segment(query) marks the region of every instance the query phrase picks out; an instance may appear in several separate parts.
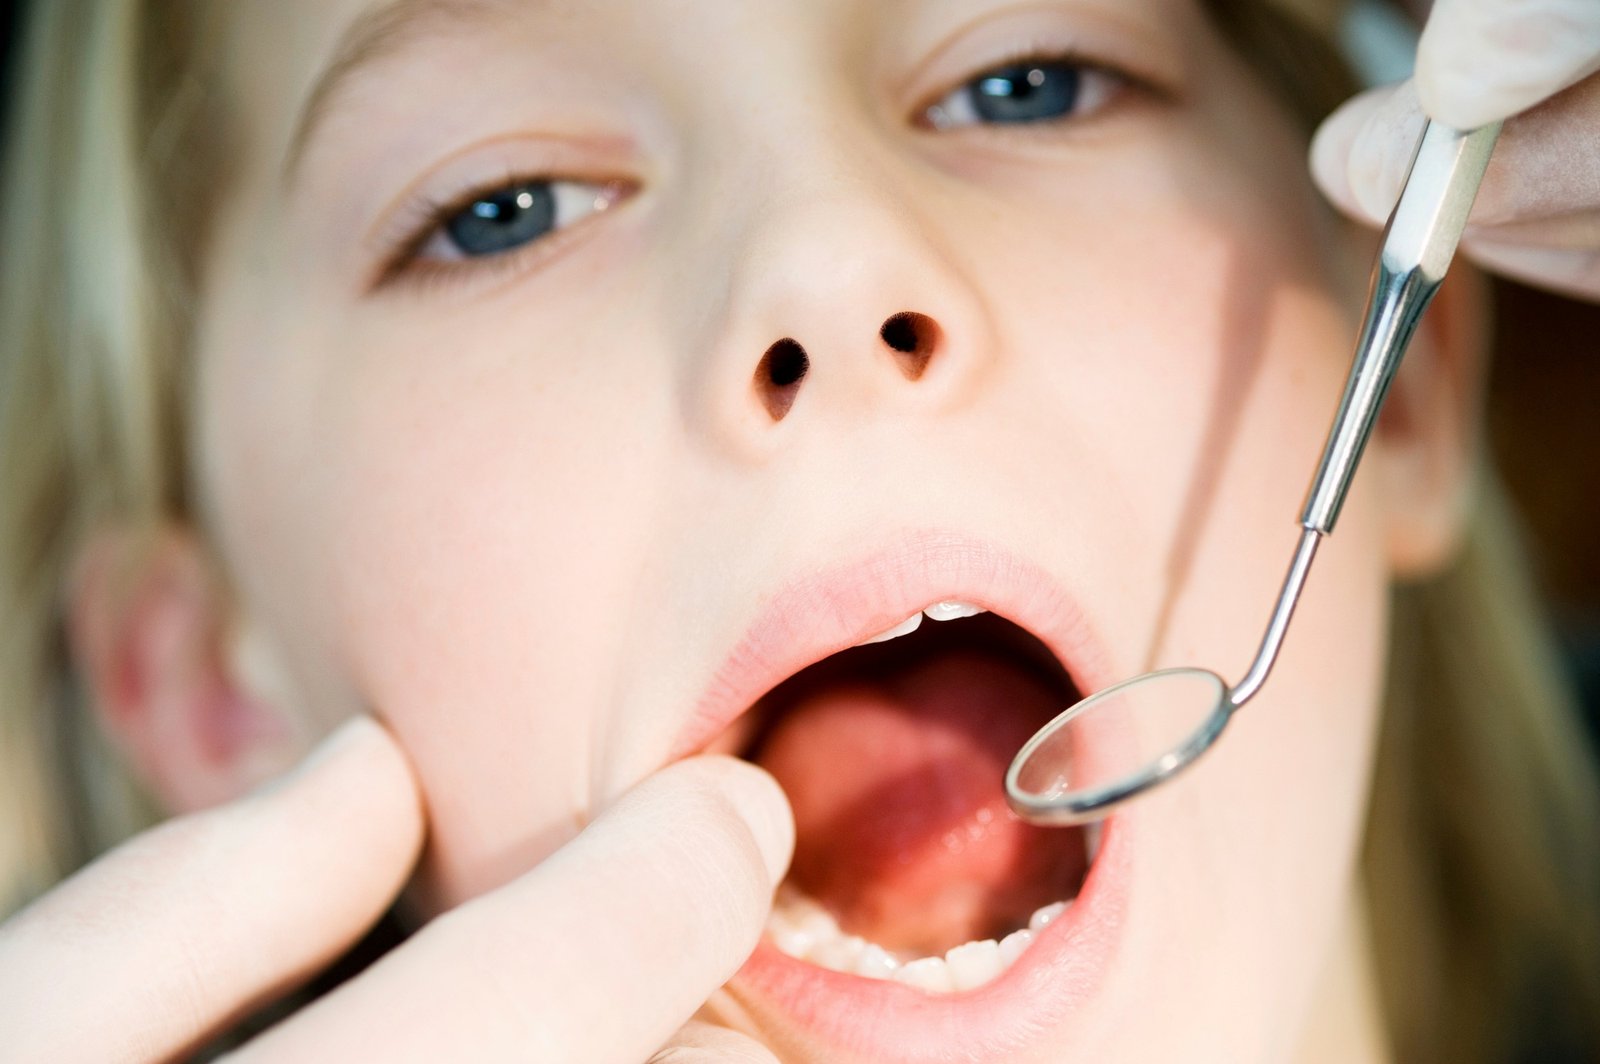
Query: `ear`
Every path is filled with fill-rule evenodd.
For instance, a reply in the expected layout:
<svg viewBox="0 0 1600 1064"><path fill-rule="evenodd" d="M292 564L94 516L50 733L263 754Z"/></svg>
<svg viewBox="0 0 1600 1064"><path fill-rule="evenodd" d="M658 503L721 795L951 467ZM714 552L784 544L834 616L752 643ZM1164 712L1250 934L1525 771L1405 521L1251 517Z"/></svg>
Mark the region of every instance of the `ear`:
<svg viewBox="0 0 1600 1064"><path fill-rule="evenodd" d="M1400 580L1423 580L1445 568L1456 553L1474 494L1482 427L1482 405L1489 341L1489 283L1484 275L1458 260L1431 305L1394 381L1374 433L1372 454L1380 468L1379 481L1387 515L1387 536L1391 572Z"/></svg>
<svg viewBox="0 0 1600 1064"><path fill-rule="evenodd" d="M246 692L240 680L241 644L232 622L229 598L216 566L192 532L168 527L151 536L116 528L97 532L80 555L68 593L68 630L73 656L103 730L124 755L141 781L169 811L182 814L237 797L292 764L299 749L292 717Z"/></svg>

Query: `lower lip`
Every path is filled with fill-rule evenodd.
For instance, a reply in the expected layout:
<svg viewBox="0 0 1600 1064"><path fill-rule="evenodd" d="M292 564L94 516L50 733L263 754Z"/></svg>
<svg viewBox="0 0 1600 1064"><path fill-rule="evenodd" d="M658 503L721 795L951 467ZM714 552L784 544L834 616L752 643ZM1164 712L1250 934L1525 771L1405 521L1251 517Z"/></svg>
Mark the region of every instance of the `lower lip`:
<svg viewBox="0 0 1600 1064"><path fill-rule="evenodd" d="M761 1025L790 1029L784 1043L799 1041L814 1047L820 1059L942 1064L957 1060L998 1060L1042 1051L1041 1037L1059 1044L1071 1041L1072 1018L1098 993L1115 951L1129 893L1132 841L1126 816L1106 820L1101 847L1072 906L1040 933L1015 963L989 984L964 993L935 995L893 982L839 973L789 957L764 938L728 988Z"/></svg>

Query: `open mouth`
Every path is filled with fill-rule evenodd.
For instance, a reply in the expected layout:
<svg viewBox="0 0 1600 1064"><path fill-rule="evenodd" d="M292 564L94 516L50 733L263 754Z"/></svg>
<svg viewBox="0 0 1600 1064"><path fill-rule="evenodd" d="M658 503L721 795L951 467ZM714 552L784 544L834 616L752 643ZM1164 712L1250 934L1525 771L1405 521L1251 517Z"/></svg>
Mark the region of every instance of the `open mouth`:
<svg viewBox="0 0 1600 1064"><path fill-rule="evenodd" d="M770 690L741 719L743 756L767 768L785 788L796 816L794 861L769 921L768 936L779 951L803 962L863 978L892 981L938 995L974 990L998 978L1024 954L1042 929L1063 914L1078 895L1094 857L1094 832L1037 828L1020 821L1006 805L1000 782L1011 757L1034 731L1081 696L1052 650L1023 627L991 612L958 603L937 603L868 643L841 650L805 667Z"/></svg>
<svg viewBox="0 0 1600 1064"><path fill-rule="evenodd" d="M714 671L672 744L677 757L708 750L743 755L772 771L787 793L796 818L796 854L761 943L708 1009L714 1017L786 1049L785 1059L922 1064L1033 1058L1039 1045L1093 1047L1096 1027L1085 1011L1105 990L1127 931L1140 817L1118 814L1094 832L1032 828L1011 815L1002 792L1004 769L1028 736L1068 705L1123 671L1069 584L1046 567L996 541L948 527L909 527L862 534L877 545L856 551L835 542L824 549L835 561L792 564L793 577L762 595L751 622ZM1087 738L1078 752L1087 759L1121 739L1112 731ZM952 598L991 612L970 613Z"/></svg>

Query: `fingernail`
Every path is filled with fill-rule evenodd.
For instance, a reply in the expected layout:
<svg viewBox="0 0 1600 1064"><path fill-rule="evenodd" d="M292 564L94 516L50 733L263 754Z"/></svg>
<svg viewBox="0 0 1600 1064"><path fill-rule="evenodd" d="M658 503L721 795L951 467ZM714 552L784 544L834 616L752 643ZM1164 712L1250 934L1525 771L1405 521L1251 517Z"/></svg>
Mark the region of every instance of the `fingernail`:
<svg viewBox="0 0 1600 1064"><path fill-rule="evenodd" d="M769 773L751 763L729 758L721 782L731 802L749 827L760 849L772 883L779 883L788 870L794 847L795 831L792 811L786 796L777 782Z"/></svg>

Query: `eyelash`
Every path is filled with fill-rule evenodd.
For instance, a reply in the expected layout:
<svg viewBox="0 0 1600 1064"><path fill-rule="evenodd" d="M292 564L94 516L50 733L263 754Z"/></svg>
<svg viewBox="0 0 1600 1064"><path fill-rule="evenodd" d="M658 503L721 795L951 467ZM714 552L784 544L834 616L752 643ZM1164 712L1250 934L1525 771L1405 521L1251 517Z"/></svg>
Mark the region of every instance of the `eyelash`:
<svg viewBox="0 0 1600 1064"><path fill-rule="evenodd" d="M636 188L628 181L556 176L546 172L520 172L507 169L501 179L467 186L466 190L438 197L420 196L401 209L389 231L400 235L380 242L389 249L379 255L381 265L368 287L372 292L402 284L431 288L467 272L491 277L521 269L530 258L554 255L565 246L571 236L591 215L604 213L627 199ZM591 185L598 188L596 208L583 218L569 224L557 226L546 235L500 253L446 260L422 258L422 252L450 221L476 203L513 188L534 184L563 185Z"/></svg>
<svg viewBox="0 0 1600 1064"><path fill-rule="evenodd" d="M940 103L1000 69L1032 64L1045 65L1063 65L1073 68L1080 76L1104 78L1112 83L1113 102L1126 88L1137 88L1158 93L1157 89L1146 80L1104 61L1093 58L1077 48L1041 43L1023 43L1001 52L989 60L986 65L928 99L917 108L917 122L925 129L944 132L930 117ZM1085 115L1072 114L1061 118L1014 124L1024 126L1023 131L1003 123L979 124L993 134L1006 135L1081 123L1110 104L1104 104Z"/></svg>
<svg viewBox="0 0 1600 1064"><path fill-rule="evenodd" d="M423 195L404 208L391 230L403 235L388 242L389 250L381 256L381 266L368 289L377 291L401 285L431 289L452 282L468 272L488 280L527 269L532 261L558 254L589 218L623 202L637 189L626 181L587 181L577 177L507 171L502 180L473 185L461 192L437 198ZM539 183L560 184L593 184L605 189L610 201L584 217L506 251L454 260L423 259L421 252L449 222L477 202L518 186ZM925 129L945 133L928 116L940 103L998 69L1029 63L1069 65L1084 74L1107 78L1113 82L1113 101L1127 87L1154 91L1147 81L1088 57L1073 49L1029 44L1004 52L916 109L916 122ZM1030 130L1049 129L1086 120L1075 115L1024 123ZM1008 135L1028 135L1003 123L975 123L977 127ZM953 130L969 128L958 124Z"/></svg>

